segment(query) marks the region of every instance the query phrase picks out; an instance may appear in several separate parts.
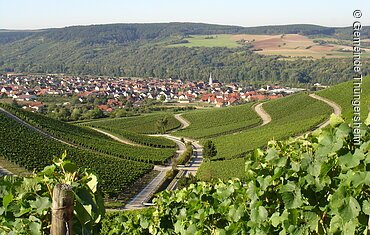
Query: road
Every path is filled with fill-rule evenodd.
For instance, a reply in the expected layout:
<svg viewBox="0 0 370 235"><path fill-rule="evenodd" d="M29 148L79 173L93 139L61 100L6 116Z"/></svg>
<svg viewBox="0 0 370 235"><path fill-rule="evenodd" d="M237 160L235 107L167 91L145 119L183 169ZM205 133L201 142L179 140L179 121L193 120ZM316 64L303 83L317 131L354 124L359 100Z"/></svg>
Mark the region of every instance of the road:
<svg viewBox="0 0 370 235"><path fill-rule="evenodd" d="M153 195L165 181L167 172L171 170L173 166L160 166L156 165L153 169L159 171L159 173L146 187L127 204L126 203L125 209L134 209L143 208L145 203L147 203ZM199 142L188 138L184 138L184 142L192 142L193 146L193 150L194 154L192 160L187 164L178 168L182 173L182 175L187 176L191 174L195 175L201 164L203 160L202 154L203 148L199 143ZM163 137L176 142L177 148L175 159L180 157L180 156L186 149L186 145L182 142L180 137L176 137L169 134L159 134L155 135L148 135L151 136ZM182 123L181 130L187 127L191 124L180 115L182 114L176 114L175 118ZM174 177L174 181L170 183L172 189L176 188L177 183L178 179Z"/></svg>
<svg viewBox="0 0 370 235"><path fill-rule="evenodd" d="M262 120L262 124L258 126L263 126L271 122L271 120L272 120L270 115L264 110L262 106L263 104L264 103L259 103L261 104L258 104L254 107L255 111L260 117Z"/></svg>
<svg viewBox="0 0 370 235"><path fill-rule="evenodd" d="M0 177L6 175L13 175L13 173L6 169L1 166L0 167Z"/></svg>
<svg viewBox="0 0 370 235"><path fill-rule="evenodd" d="M183 129L187 128L190 124L190 122L189 122L181 116L183 114L176 114L174 115L177 120L181 122L182 126L181 125L181 129Z"/></svg>
<svg viewBox="0 0 370 235"><path fill-rule="evenodd" d="M103 130L92 127L88 127L96 131L106 135L111 138L121 143L134 146L143 146L139 144L138 144L126 139L120 138L107 132Z"/></svg>
<svg viewBox="0 0 370 235"><path fill-rule="evenodd" d="M342 111L340 106L334 102L332 101L322 97L315 94L310 94L309 96L313 98L321 101L324 102L333 108L333 112L334 114L340 116ZM320 129L325 127L329 125L330 123L330 117L329 119L318 126L317 127L316 129Z"/></svg>
<svg viewBox="0 0 370 235"><path fill-rule="evenodd" d="M138 194L128 203L125 205L125 209L129 210L142 208L145 206L142 204L148 202L153 195L163 183L165 181L167 172L172 169L169 165L168 167L155 166L154 169L155 170L159 171L159 174Z"/></svg>

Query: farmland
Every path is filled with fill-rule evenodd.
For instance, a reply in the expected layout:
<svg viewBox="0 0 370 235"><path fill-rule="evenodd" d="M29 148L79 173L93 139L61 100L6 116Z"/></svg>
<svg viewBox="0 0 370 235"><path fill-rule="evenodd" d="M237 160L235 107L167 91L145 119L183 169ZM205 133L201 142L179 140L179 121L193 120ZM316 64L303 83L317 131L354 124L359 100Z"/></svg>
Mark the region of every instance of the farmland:
<svg viewBox="0 0 370 235"><path fill-rule="evenodd" d="M167 118L168 122L165 127L165 131L169 131L178 128L181 124L172 115L164 113L160 114L152 114L135 117L120 118L112 119L108 119L90 122L85 124L92 126L96 128L103 128L109 127L110 129L123 130L143 134L156 134L160 132L156 124L160 119Z"/></svg>
<svg viewBox="0 0 370 235"><path fill-rule="evenodd" d="M140 162L132 161L82 149L78 149L49 138L26 127L11 119L2 113L0 113L0 143L0 155L9 161L25 168L30 171L34 170L38 171L51 164L52 160L55 156L60 156L65 150L69 158L80 167L91 169L98 175L104 191L112 193L121 192L134 182L152 169L154 165Z"/></svg>
<svg viewBox="0 0 370 235"><path fill-rule="evenodd" d="M310 38L306 36L295 34L262 35L252 34L240 34L236 35L228 34L217 34L215 35L193 35L183 39L189 42L186 43L173 44L168 47L179 47L183 46L188 47L222 47L233 48L243 46L239 42L243 41L245 45L250 45L258 54L267 55L280 55L290 57L305 57L318 59L323 57L328 58L334 58L349 57L352 55L350 46L338 44L339 40L334 41L337 42L332 44L329 37L327 41L322 38L317 38L320 40L315 40L315 38ZM366 57L370 56L368 49L366 49L362 56ZM351 43L348 41L344 44Z"/></svg>
<svg viewBox="0 0 370 235"><path fill-rule="evenodd" d="M41 115L13 108L6 105L4 108L36 127L45 131L53 136L87 149L89 149L100 153L104 153L122 158L133 160L154 163L162 163L174 155L175 149L173 148L163 149L126 145L113 140L105 135L85 127L76 126L66 123Z"/></svg>
<svg viewBox="0 0 370 235"><path fill-rule="evenodd" d="M200 138L207 138L231 133L242 130L247 129L260 123L260 119L252 107L252 104L239 105L241 106L229 107L220 109L200 110L189 112L182 115L184 118L190 122L190 126L185 129L180 130L175 133L175 135L189 137L197 139Z"/></svg>
<svg viewBox="0 0 370 235"><path fill-rule="evenodd" d="M342 83L316 93L321 96L329 99L335 102L342 107L342 113L343 117L347 120L351 120L353 115L353 108L351 102L353 98L353 81L347 81L349 82ZM363 91L361 95L361 119L364 121L369 111L370 103L370 76L366 76L368 77L363 78L362 89Z"/></svg>
<svg viewBox="0 0 370 235"><path fill-rule="evenodd" d="M266 112L270 114L272 118L272 122L264 126L250 129L239 133L217 137L213 139L218 152L215 159L231 159L229 158L244 156L246 152L265 145L270 139L284 139L307 131L327 118L332 111L330 107L320 101L314 99L305 94L299 94L267 102L263 106ZM225 168L219 169L224 161L212 161L208 164L201 165L200 173L200 177L207 175L203 172L212 172L212 177L220 177L225 178L237 176L241 174L235 166L242 163L243 159L233 159L226 162L231 168ZM233 162L235 163L233 167Z"/></svg>
<svg viewBox="0 0 370 235"><path fill-rule="evenodd" d="M253 149L264 145L268 140L273 138L278 139L286 138L296 134L305 132L328 117L331 112L331 108L325 104L309 97L305 94L299 94L267 102L262 107L272 116L272 122L264 126L244 131L233 135L221 136L214 139L218 150L217 158L232 158L232 157Z"/></svg>

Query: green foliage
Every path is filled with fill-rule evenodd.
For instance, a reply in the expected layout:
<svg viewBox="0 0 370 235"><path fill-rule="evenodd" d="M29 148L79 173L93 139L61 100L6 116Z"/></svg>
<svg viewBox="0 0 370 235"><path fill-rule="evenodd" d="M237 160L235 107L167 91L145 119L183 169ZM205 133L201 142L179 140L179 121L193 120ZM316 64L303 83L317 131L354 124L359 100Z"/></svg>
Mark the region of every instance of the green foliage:
<svg viewBox="0 0 370 235"><path fill-rule="evenodd" d="M1 105L7 110L36 127L45 131L53 136L71 143L78 145L78 146L102 153L132 160L153 163L157 163L161 164L174 155L175 149L156 149L147 147L133 146L117 142L106 135L98 132L89 128L73 125L50 118L36 113L29 112L19 109L12 108L9 106Z"/></svg>
<svg viewBox="0 0 370 235"><path fill-rule="evenodd" d="M112 228L121 228L107 234L345 234L345 235L366 233L370 211L369 197L370 173L369 169L370 157L370 128L362 124L362 143L360 147L353 144L352 130L345 122L338 122L338 118L332 118L331 127L325 130L316 131L312 134L302 137L285 141L269 141L267 150L256 149L253 153L247 155L245 167L245 181L234 179L226 182L220 181L212 183L199 182L181 190L161 192L154 200L156 210L151 214L141 214L134 216L129 216L122 214L105 224L105 232Z"/></svg>
<svg viewBox="0 0 370 235"><path fill-rule="evenodd" d="M215 156L216 156L217 152L215 144L210 140L207 140L204 145L203 150L203 156L204 158L209 160L210 159Z"/></svg>
<svg viewBox="0 0 370 235"><path fill-rule="evenodd" d="M209 138L232 133L250 128L257 125L260 121L260 118L252 108L252 104L248 104L244 105L241 105L219 109L202 110L190 112L181 115L190 122L190 126L185 129L180 130L175 133L175 135L180 136L185 136L193 138Z"/></svg>
<svg viewBox="0 0 370 235"><path fill-rule="evenodd" d="M206 181L213 181L211 180L218 178L216 179L227 180L233 178L240 178L240 179L244 178L244 169L245 159L243 158L236 158L234 159L218 161L204 161L201 166L198 170L196 175L199 180Z"/></svg>
<svg viewBox="0 0 370 235"><path fill-rule="evenodd" d="M353 80L348 82L342 83L317 92L317 94L323 97L333 101L339 105L342 109L342 115L345 119L349 121L353 118L353 108L352 104L353 96ZM363 78L361 87L363 92L361 94L361 106L360 104L361 112L361 119L364 120L369 109L370 105L370 92L365 92L370 90L370 75Z"/></svg>
<svg viewBox="0 0 370 235"><path fill-rule="evenodd" d="M45 167L43 171L26 178L7 176L0 178L1 197L0 198L0 233L5 234L48 234L50 229L51 217L52 191L55 185L59 183L71 185L75 197L74 216L72 221L73 225L73 230L75 234L98 234L100 227L101 221L104 216L105 211L102 198L98 184L97 177L93 174L86 170L78 169L76 165L66 159L66 154L63 154L61 159L54 159L53 165Z"/></svg>
<svg viewBox="0 0 370 235"><path fill-rule="evenodd" d="M193 148L192 143L188 142L187 144L186 142L186 147L185 151L181 154L177 160L177 164L181 165L187 163L193 155Z"/></svg>
<svg viewBox="0 0 370 235"><path fill-rule="evenodd" d="M158 133L164 134L166 131L168 123L168 121L167 117L163 117L165 118L162 118L158 120L157 120L156 124L157 130L160 132Z"/></svg>
<svg viewBox="0 0 370 235"><path fill-rule="evenodd" d="M40 171L46 166L51 164L54 156L58 156L66 150L68 154L68 158L77 164L78 167L89 168L97 174L101 181L102 190L109 193L118 193L123 191L139 178L153 169L153 165L124 159L111 156L104 154L76 148L47 137L17 122L0 112L0 155L10 161L31 171L35 170Z"/></svg>
<svg viewBox="0 0 370 235"><path fill-rule="evenodd" d="M333 35L337 29L308 25L275 26L246 28L240 27L215 25L170 23L172 24L150 24L138 25L122 24L78 27L44 30L27 37L22 37L8 43L1 44L1 37L7 33L0 33L0 70L36 73L62 73L79 75L83 74L121 76L152 77L173 77L191 80L207 78L211 69L218 80L230 82L237 81L280 81L285 83L316 82L332 84L348 80L352 75L352 69L348 66L349 58L343 59L298 60L294 61L281 60L279 56L262 56L252 52L244 47L232 48L219 47L209 48L198 47L194 48L169 48L164 45L175 36L221 34L225 33L236 34L242 33L263 34L283 33L322 34ZM368 73L369 69L368 65L364 62L362 69L364 73ZM362 30L363 36L368 29L364 27Z"/></svg>
<svg viewBox="0 0 370 235"><path fill-rule="evenodd" d="M305 94L302 93L275 100L269 101L263 104L263 107L273 120L270 123L261 127L253 128L231 135L220 136L213 139L218 151L216 158L221 159L226 159L245 155L245 153L254 149L265 145L267 141L273 138L278 140L290 137L307 131L326 119L332 111L329 106L322 102L312 98Z"/></svg>
<svg viewBox="0 0 370 235"><path fill-rule="evenodd" d="M118 129L111 128L108 126L103 129L113 134L118 137L122 137L123 139L127 139L135 143L151 147L158 148L175 148L176 144L171 140L164 138L165 137L150 136L143 134L135 133L135 132Z"/></svg>
<svg viewBox="0 0 370 235"><path fill-rule="evenodd" d="M158 113L156 114L152 114L134 117L121 118L111 119L107 119L94 121L87 123L83 123L90 126L103 129L108 128L111 130L124 130L137 133L144 134L156 134L160 132L155 124L160 120L167 119L167 124L165 127L166 132L180 127L181 123L176 119L172 115L164 113Z"/></svg>

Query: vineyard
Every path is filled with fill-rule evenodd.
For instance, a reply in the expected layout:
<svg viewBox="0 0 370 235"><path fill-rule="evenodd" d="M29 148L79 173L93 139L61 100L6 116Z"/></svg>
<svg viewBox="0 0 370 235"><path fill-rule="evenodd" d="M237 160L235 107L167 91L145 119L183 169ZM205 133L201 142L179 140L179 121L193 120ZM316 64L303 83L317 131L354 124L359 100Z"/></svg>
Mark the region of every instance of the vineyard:
<svg viewBox="0 0 370 235"><path fill-rule="evenodd" d="M256 148L264 146L267 141L271 139L282 139L305 132L326 119L332 111L330 107L320 101L314 99L305 94L298 94L267 102L262 107L272 116L272 121L268 124L264 126L250 129L233 135L227 135L218 137L213 139L218 152L216 157L212 160L218 160L227 159L244 156L246 152L250 151ZM223 171L219 169L223 162L213 161L207 164L203 164L200 169L200 172L212 172L212 178L230 178L241 174L238 167L233 167L232 162L239 164L243 161L240 159L235 159L227 162L231 169L222 167Z"/></svg>
<svg viewBox="0 0 370 235"><path fill-rule="evenodd" d="M34 126L48 133L53 136L66 141L67 142L75 144L81 147L101 153L132 160L158 164L162 164L174 155L175 150L174 148L162 149L146 147L134 146L120 143L103 134L86 127L76 126L63 122L38 114L11 107L7 105L2 105L5 109Z"/></svg>
<svg viewBox="0 0 370 235"><path fill-rule="evenodd" d="M122 192L136 180L153 169L153 165L145 163L133 161L87 150L78 149L49 138L34 131L20 124L2 113L0 113L0 155L10 161L31 171L35 170L40 171L46 166L51 164L54 157L59 155L65 151L68 153L69 159L76 163L78 167L92 169L99 177L103 191L113 193Z"/></svg>
<svg viewBox="0 0 370 235"><path fill-rule="evenodd" d="M361 128L364 134L360 146L355 146L352 141L353 137L351 129L340 117L332 116L329 129L319 130L305 137L283 141L269 141L266 150L257 149L246 156L244 180L235 179L227 181L219 181L211 183L199 182L181 190L169 191L162 191L153 201L155 205L152 211L147 210L140 213L117 213L104 219L102 233L111 235L120 234L264 234L343 234L347 235L362 234L367 234L370 211L369 189L370 181L369 172L370 156L370 129L364 124ZM370 118L365 122L370 126Z"/></svg>
<svg viewBox="0 0 370 235"><path fill-rule="evenodd" d="M353 113L353 108L351 103L353 99L353 80L348 82L342 83L326 89L321 91L317 92L317 94L333 101L340 105L342 109L342 113L343 117L347 120L351 120ZM363 91L361 94L361 119L363 120L365 119L370 107L370 76L366 76L368 77L363 78L362 85L361 87Z"/></svg>
<svg viewBox="0 0 370 235"><path fill-rule="evenodd" d="M143 134L156 134L160 132L157 125L158 121L165 118L169 121L165 127L165 131L173 130L180 127L181 123L176 119L174 118L172 114L160 113L162 114L151 114L143 116L132 117L122 118L109 119L94 121L87 123L82 123L96 128L100 128L104 129L104 128L108 127L112 130L123 130Z"/></svg>
<svg viewBox="0 0 370 235"><path fill-rule="evenodd" d="M194 111L183 114L182 116L190 122L190 126L185 129L177 131L174 135L188 137L197 139L200 138L209 138L232 133L250 128L256 126L260 123L260 118L253 109L251 104L246 104L233 107L229 107L220 109L202 110Z"/></svg>
<svg viewBox="0 0 370 235"><path fill-rule="evenodd" d="M298 94L264 103L263 107L266 111L272 117L272 121L268 124L262 127L254 128L232 135L221 136L214 139L218 152L216 158L230 158L242 154L255 148L263 146L270 139L280 139L289 137L307 131L316 125L328 118L328 117L332 111L330 107L322 102L314 99L305 94Z"/></svg>
<svg viewBox="0 0 370 235"><path fill-rule="evenodd" d="M111 128L108 126L109 127L104 127L100 126L99 128L104 130L115 135L115 136L119 137L123 139L127 139L133 142L138 144L156 148L175 148L176 144L172 141L168 139L161 137L148 136L148 135L136 133L135 132L118 129Z"/></svg>

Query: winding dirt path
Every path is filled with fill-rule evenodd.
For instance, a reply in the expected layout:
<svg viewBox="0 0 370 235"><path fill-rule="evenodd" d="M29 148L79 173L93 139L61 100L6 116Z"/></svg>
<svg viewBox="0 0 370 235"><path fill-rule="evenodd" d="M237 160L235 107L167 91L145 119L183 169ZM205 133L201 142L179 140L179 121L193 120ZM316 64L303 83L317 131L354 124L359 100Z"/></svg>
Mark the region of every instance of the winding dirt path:
<svg viewBox="0 0 370 235"><path fill-rule="evenodd" d="M92 127L88 127L90 128L105 135L106 135L111 138L121 143L134 146L138 146L143 147L143 145L138 144L131 141L130 140L118 137L105 131L104 130Z"/></svg>
<svg viewBox="0 0 370 235"><path fill-rule="evenodd" d="M333 112L334 114L340 116L342 111L340 106L334 102L325 98L322 97L315 94L310 94L309 96L313 98L321 101L327 104L333 108ZM328 120L324 122L319 125L318 125L316 129L320 129L325 127L329 125L330 123L330 117Z"/></svg>
<svg viewBox="0 0 370 235"><path fill-rule="evenodd" d="M182 125L180 129L184 129L188 127L190 124L190 122L182 117L182 114L175 114L174 116Z"/></svg>
<svg viewBox="0 0 370 235"><path fill-rule="evenodd" d="M264 110L262 106L263 104L264 103L259 103L261 104L258 104L254 107L255 111L260 117L262 120L262 124L257 127L263 126L271 122L272 119L270 115Z"/></svg>

